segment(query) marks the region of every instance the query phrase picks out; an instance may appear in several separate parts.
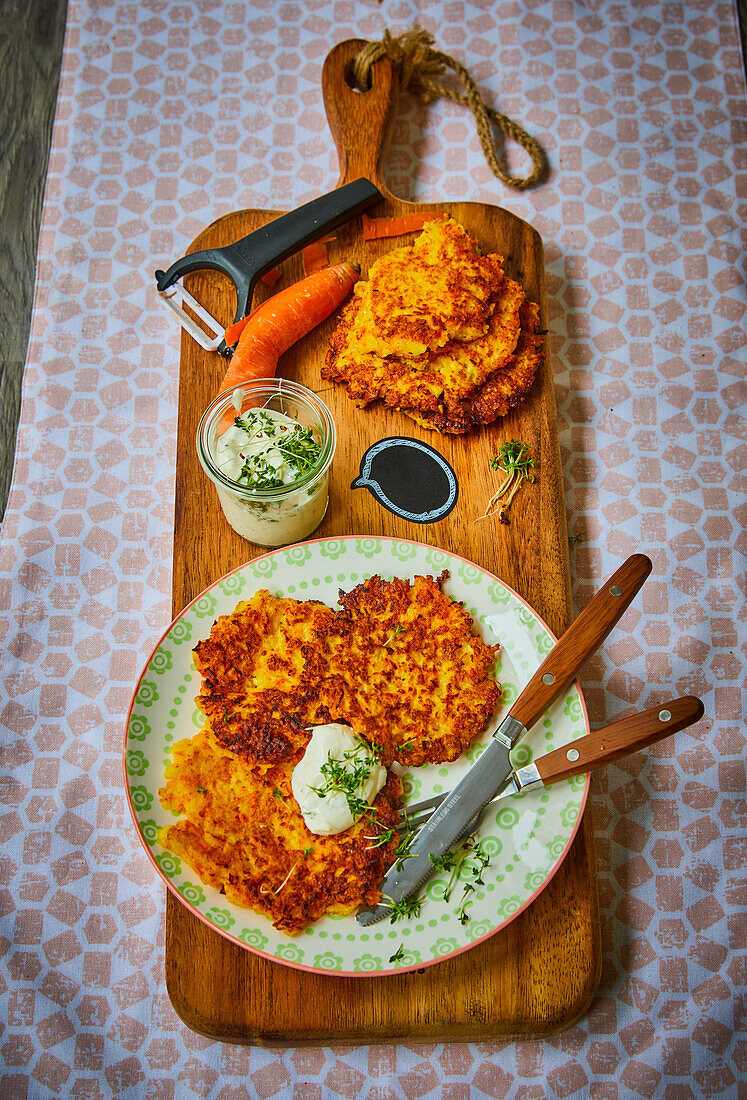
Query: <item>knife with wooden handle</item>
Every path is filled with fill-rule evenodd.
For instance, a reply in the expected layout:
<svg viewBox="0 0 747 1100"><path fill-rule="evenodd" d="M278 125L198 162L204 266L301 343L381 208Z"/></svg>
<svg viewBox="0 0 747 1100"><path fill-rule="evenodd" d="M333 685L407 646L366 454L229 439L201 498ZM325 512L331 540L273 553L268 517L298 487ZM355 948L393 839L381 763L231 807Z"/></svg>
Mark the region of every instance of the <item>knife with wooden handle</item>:
<svg viewBox="0 0 747 1100"><path fill-rule="evenodd" d="M647 556L639 554L629 557L606 582L555 645L513 705L479 758L417 834L408 850L408 858L394 864L385 877L381 888L383 901L374 906L360 911L355 919L365 927L391 914L429 878L434 869L434 863L467 829L476 816L492 800L514 770L509 759L510 750L544 712L557 695L573 680L584 661L599 647L626 610L650 573L653 564Z"/></svg>
<svg viewBox="0 0 747 1100"><path fill-rule="evenodd" d="M704 714L703 702L693 695L663 702L647 710L609 724L538 758L515 771L496 794L489 806L506 797L547 786L606 765L617 759L637 752L697 722ZM423 824L448 795L442 794L402 808L401 817L412 828Z"/></svg>

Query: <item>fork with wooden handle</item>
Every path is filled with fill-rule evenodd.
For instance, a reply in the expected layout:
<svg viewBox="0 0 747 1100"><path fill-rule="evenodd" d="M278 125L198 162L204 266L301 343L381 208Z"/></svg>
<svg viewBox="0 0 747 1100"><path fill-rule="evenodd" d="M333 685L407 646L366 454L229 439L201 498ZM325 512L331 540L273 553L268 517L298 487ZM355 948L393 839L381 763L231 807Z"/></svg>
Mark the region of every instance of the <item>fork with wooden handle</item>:
<svg viewBox="0 0 747 1100"><path fill-rule="evenodd" d="M529 764L514 771L489 805L505 797L556 783L582 773L591 771L644 748L691 725L703 716L704 708L702 701L694 696L684 696L661 704L603 727L540 757ZM399 825L412 829L420 827L448 795L441 794L418 803L401 808L399 816Z"/></svg>

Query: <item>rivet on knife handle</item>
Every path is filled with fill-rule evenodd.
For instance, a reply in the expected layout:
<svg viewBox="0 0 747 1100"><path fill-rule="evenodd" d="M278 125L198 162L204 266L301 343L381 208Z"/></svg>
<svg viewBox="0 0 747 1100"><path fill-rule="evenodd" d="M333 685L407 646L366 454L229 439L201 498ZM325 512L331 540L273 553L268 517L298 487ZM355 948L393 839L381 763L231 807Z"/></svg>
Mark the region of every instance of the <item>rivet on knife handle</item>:
<svg viewBox="0 0 747 1100"><path fill-rule="evenodd" d="M545 786L597 768L642 749L693 724L703 716L704 708L702 701L695 696L685 696L662 704L613 723L543 756L534 762L540 779Z"/></svg>
<svg viewBox="0 0 747 1100"><path fill-rule="evenodd" d="M606 582L559 640L511 708L508 716L527 729L536 721L554 699L575 677L581 665L596 650L625 612L651 571L652 563L646 555L638 554L629 557Z"/></svg>

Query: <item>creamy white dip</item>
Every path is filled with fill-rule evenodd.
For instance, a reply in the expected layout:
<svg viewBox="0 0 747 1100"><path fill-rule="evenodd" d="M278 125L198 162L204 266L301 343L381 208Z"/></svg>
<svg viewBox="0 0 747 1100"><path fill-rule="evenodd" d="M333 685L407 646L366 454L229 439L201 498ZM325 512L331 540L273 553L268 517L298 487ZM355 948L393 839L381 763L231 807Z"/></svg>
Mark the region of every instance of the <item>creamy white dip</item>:
<svg viewBox="0 0 747 1100"><path fill-rule="evenodd" d="M305 752L292 774L292 790L309 830L316 835L326 836L337 834L351 827L363 811L352 814L350 802L358 806L360 799L370 806L386 781L386 770L364 742L348 726L332 723L315 728Z"/></svg>
<svg viewBox="0 0 747 1100"><path fill-rule="evenodd" d="M234 493L217 484L220 502L227 520L240 535L260 545L279 546L298 541L315 529L324 517L328 503L327 472L294 493L287 490L307 474L320 458L320 445L312 430L274 409L248 409L216 439L214 461L221 473L235 483L239 491ZM265 494L261 499L250 497L253 492Z"/></svg>

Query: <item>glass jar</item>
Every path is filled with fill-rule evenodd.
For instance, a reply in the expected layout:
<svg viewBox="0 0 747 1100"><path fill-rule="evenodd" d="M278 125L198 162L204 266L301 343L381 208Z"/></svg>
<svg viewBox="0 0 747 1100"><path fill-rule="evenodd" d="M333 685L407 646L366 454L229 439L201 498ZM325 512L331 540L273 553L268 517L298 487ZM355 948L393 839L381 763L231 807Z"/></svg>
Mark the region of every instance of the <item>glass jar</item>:
<svg viewBox="0 0 747 1100"><path fill-rule="evenodd" d="M329 409L314 393L297 383L281 378L263 378L239 385L217 397L204 413L197 431L197 452L201 465L215 486L225 518L238 535L262 547L277 547L303 540L320 524L327 510L329 469L336 448L336 428ZM261 410L282 414L311 431L312 437L320 446L319 455L312 468L288 484L268 489L251 488L225 473L217 458L218 439L233 425L234 417Z"/></svg>

